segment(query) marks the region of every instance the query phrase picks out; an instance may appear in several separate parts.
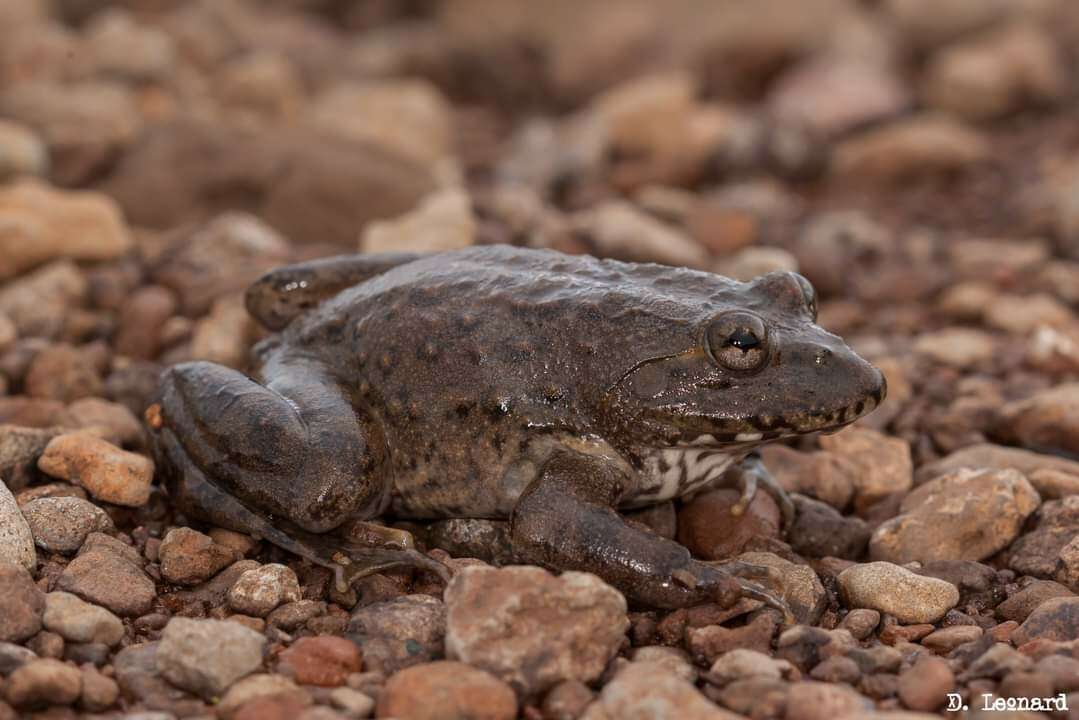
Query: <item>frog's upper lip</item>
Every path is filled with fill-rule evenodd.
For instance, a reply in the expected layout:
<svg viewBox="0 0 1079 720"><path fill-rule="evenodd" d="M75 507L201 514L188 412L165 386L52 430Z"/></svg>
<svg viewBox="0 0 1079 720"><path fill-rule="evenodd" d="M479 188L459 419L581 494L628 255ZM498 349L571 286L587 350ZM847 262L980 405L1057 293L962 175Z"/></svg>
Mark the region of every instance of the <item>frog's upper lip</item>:
<svg viewBox="0 0 1079 720"><path fill-rule="evenodd" d="M758 444L796 436L820 432L834 432L853 423L876 408L882 400L870 395L849 406L829 409L814 409L784 417L754 417L733 421L718 421L713 429L704 429L696 435L684 437L676 446L702 446L719 447L749 444Z"/></svg>

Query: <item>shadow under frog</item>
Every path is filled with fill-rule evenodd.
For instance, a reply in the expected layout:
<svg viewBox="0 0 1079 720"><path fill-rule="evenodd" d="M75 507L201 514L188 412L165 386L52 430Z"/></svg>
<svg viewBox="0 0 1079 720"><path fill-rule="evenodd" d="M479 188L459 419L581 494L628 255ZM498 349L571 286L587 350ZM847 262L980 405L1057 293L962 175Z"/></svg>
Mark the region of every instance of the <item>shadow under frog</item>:
<svg viewBox="0 0 1079 720"><path fill-rule="evenodd" d="M164 371L157 402L146 412L160 469L174 502L190 516L255 535L337 572L338 583L404 563L447 575L446 567L415 550L407 533L364 521L386 516L415 519L484 518L509 520L513 555L553 569L593 571L637 603L669 609L711 600L727 605L746 595L783 607L751 578L762 568L699 562L682 546L627 521L617 512L665 502L732 479L743 489L735 514L743 510L760 486L775 497L789 523L792 503L750 453L765 441L842 427L875 408L884 399L885 383L881 373L816 324L815 296L809 283L794 273L772 273L745 284L704 272L647 264L632 264L505 246L486 246L433 255L357 255L319 260L272 271L249 288L246 299L250 313L275 334L256 346L251 376L208 362L183 363Z"/></svg>

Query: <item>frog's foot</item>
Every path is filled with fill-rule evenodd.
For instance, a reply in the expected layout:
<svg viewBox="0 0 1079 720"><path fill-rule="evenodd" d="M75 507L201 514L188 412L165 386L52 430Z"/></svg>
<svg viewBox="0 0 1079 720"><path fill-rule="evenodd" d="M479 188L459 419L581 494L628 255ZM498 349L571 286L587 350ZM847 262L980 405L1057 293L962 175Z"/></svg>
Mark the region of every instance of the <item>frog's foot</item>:
<svg viewBox="0 0 1079 720"><path fill-rule="evenodd" d="M672 575L676 582L691 590L710 590L712 594L711 600L722 607L729 607L742 597L760 601L766 606L776 610L782 615L784 624L794 624L795 620L792 612L787 603L762 585L747 578L752 577L773 580L781 579L780 573L775 568L736 561L714 564L693 560L683 569L675 571Z"/></svg>
<svg viewBox="0 0 1079 720"><path fill-rule="evenodd" d="M766 468L758 455L754 453L744 459L740 465L732 471L741 494L740 498L730 510L731 514L737 516L743 514L755 497L758 489L763 489L776 503L780 510L784 529L789 528L793 523L795 516L795 507L786 491Z"/></svg>
<svg viewBox="0 0 1079 720"><path fill-rule="evenodd" d="M446 584L451 580L452 572L448 566L413 549L397 549L361 546L346 542L341 544L341 549L333 554L331 567L334 571L337 590L344 593L356 580L394 567L409 566L417 569L434 573Z"/></svg>

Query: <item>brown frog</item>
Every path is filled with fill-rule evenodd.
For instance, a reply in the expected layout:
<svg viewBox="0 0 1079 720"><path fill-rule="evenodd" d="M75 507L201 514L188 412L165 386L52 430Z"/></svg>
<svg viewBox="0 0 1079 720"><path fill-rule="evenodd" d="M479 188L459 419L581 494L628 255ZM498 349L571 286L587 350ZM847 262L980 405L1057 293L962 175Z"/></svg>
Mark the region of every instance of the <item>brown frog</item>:
<svg viewBox="0 0 1079 720"><path fill-rule="evenodd" d="M626 263L504 246L486 246L434 255L357 255L319 260L272 271L248 289L247 308L267 329L279 331L256 346L251 376L211 363L194 361L170 368L162 376L159 400L147 412L167 490L186 513L221 526L248 532L337 571L339 583L393 565L408 564L446 574L445 567L413 549L408 534L364 521L380 518L508 518L513 552L519 559L553 568L592 571L641 604L675 608L711 599L727 605L745 595L783 606L751 579L762 569L736 564L719 567L692 558L686 548L627 521L617 512L677 499L733 478L742 488L739 513L761 486L777 499L788 521L794 512L788 498L750 453L764 442L843 427L877 407L885 395L883 375L817 324L814 290L794 273L772 273L746 284L692 269Z"/></svg>

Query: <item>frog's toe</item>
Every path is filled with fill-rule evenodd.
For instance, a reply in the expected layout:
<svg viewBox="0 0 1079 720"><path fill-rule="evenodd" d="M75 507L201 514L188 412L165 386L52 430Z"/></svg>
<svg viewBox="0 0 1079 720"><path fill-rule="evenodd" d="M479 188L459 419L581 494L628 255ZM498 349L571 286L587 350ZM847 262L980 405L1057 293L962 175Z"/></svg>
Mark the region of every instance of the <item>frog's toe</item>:
<svg viewBox="0 0 1079 720"><path fill-rule="evenodd" d="M792 625L797 623L792 611L785 601L760 585L744 578L737 578L742 596L748 598L762 602L766 606L774 609L782 613L784 625Z"/></svg>
<svg viewBox="0 0 1079 720"><path fill-rule="evenodd" d="M395 567L408 566L436 574L444 583L448 583L452 577L452 571L448 566L414 549L396 549L360 546L350 543L343 543L340 550L333 557L335 579L338 590L344 592L358 579Z"/></svg>

